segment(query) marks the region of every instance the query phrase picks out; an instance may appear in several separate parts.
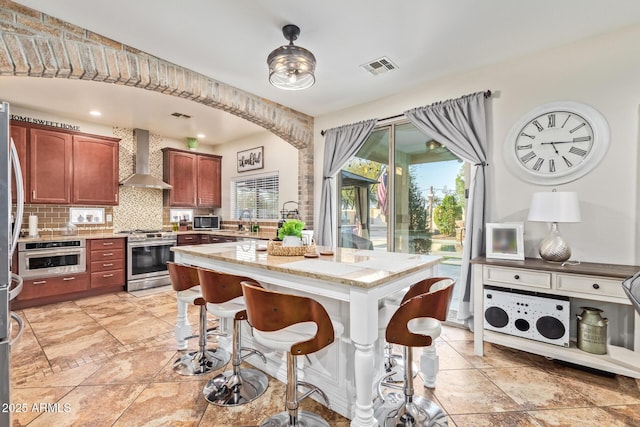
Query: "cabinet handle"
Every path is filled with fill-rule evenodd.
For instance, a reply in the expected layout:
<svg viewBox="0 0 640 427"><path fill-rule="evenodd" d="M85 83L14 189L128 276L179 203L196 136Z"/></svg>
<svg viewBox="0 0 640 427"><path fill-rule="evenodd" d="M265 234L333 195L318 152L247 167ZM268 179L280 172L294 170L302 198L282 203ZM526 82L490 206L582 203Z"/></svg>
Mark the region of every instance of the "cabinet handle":
<svg viewBox="0 0 640 427"><path fill-rule="evenodd" d="M103 246L110 246L114 244L113 242L103 242Z"/></svg>
<svg viewBox="0 0 640 427"><path fill-rule="evenodd" d="M595 283L592 285L594 289L598 289L600 288L599 284Z"/></svg>
<svg viewBox="0 0 640 427"><path fill-rule="evenodd" d="M74 280L77 278L73 277L65 277L64 276L63 281L69 281Z"/></svg>
<svg viewBox="0 0 640 427"><path fill-rule="evenodd" d="M514 279L519 280L520 278L520 276L516 274L514 277Z"/></svg>
<svg viewBox="0 0 640 427"><path fill-rule="evenodd" d="M115 202L118 203L118 193L116 193L115 196Z"/></svg>
<svg viewBox="0 0 640 427"><path fill-rule="evenodd" d="M115 254L111 253L104 253L103 256L112 256Z"/></svg>
<svg viewBox="0 0 640 427"><path fill-rule="evenodd" d="M48 282L45 280L41 280L43 281L35 281L34 280L33 285L38 285L45 284Z"/></svg>
<svg viewBox="0 0 640 427"><path fill-rule="evenodd" d="M109 267L115 265L112 263L103 263L103 267Z"/></svg>
<svg viewBox="0 0 640 427"><path fill-rule="evenodd" d="M34 189L32 192L32 198L35 199L36 197L36 192Z"/></svg>
<svg viewBox="0 0 640 427"><path fill-rule="evenodd" d="M113 274L105 274L104 273L103 278L113 277L115 275Z"/></svg>

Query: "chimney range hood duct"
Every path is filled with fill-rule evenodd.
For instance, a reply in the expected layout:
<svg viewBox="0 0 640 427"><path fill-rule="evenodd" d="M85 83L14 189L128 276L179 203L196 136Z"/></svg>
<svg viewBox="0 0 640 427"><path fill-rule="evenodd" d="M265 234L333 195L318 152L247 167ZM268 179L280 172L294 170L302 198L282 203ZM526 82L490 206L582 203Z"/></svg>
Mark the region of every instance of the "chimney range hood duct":
<svg viewBox="0 0 640 427"><path fill-rule="evenodd" d="M157 178L149 174L149 131L141 129L134 129L134 135L136 143L135 173L120 182L120 185L130 187L154 188L159 189L171 189L172 186Z"/></svg>

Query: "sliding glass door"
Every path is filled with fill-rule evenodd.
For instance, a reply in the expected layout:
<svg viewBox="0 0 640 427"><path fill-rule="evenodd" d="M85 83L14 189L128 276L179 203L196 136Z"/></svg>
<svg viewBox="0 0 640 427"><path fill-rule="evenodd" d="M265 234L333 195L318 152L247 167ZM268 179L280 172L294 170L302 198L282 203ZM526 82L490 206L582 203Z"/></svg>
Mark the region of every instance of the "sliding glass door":
<svg viewBox="0 0 640 427"><path fill-rule="evenodd" d="M409 122L400 122L375 129L360 151L344 168L338 181L340 186L339 246L395 252L438 255L443 257L443 262L439 267L439 274L457 279L460 275L460 267L464 234L464 217L466 206L466 177L470 167L441 144L428 138ZM451 307L457 307L457 290L455 290ZM450 316L452 321L456 313L451 311Z"/></svg>

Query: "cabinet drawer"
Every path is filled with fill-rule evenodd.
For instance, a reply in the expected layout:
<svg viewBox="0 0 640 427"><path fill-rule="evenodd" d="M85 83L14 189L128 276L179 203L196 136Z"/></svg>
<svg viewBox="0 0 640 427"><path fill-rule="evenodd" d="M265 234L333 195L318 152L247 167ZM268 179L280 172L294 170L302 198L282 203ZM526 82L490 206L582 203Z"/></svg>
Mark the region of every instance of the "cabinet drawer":
<svg viewBox="0 0 640 427"><path fill-rule="evenodd" d="M107 260L124 260L124 249L107 249L109 250L93 251L91 253L91 263Z"/></svg>
<svg viewBox="0 0 640 427"><path fill-rule="evenodd" d="M111 270L115 270L124 269L124 260L120 259L112 259L108 260L92 261L91 264L91 273Z"/></svg>
<svg viewBox="0 0 640 427"><path fill-rule="evenodd" d="M546 272L540 272L528 270L524 270L489 266L485 266L483 270L485 284L494 284L502 286L509 285L529 286L538 288L551 289L551 274Z"/></svg>
<svg viewBox="0 0 640 427"><path fill-rule="evenodd" d="M125 238L112 238L110 239L93 239L89 240L90 244L90 250L94 251L98 250L117 249L124 249L125 245Z"/></svg>
<svg viewBox="0 0 640 427"><path fill-rule="evenodd" d="M195 245L200 243L200 236L197 234L190 234L186 235L179 235L177 238L177 244L178 246L183 245Z"/></svg>
<svg viewBox="0 0 640 427"><path fill-rule="evenodd" d="M202 234L201 236L200 234L200 244L207 244L211 243L211 238L212 236L206 234Z"/></svg>
<svg viewBox="0 0 640 427"><path fill-rule="evenodd" d="M626 299L626 296L622 288L620 280L608 279L590 276L582 276L558 274L556 287L560 290L596 295L599 295Z"/></svg>
<svg viewBox="0 0 640 427"><path fill-rule="evenodd" d="M95 288L109 286L124 286L125 278L124 269L118 270L111 270L99 272L95 272L91 273L91 288Z"/></svg>
<svg viewBox="0 0 640 427"><path fill-rule="evenodd" d="M89 289L89 277L88 273L81 273L79 274L72 274L47 278L29 280L25 280L22 292L19 294L18 299L22 300L26 300L45 297L82 291Z"/></svg>

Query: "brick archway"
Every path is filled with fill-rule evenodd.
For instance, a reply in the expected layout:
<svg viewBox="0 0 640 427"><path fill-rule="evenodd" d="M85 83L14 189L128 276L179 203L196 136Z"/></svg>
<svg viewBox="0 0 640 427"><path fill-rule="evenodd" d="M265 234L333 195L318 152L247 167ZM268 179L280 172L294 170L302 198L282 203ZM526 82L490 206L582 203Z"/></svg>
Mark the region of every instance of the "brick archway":
<svg viewBox="0 0 640 427"><path fill-rule="evenodd" d="M288 142L299 150L299 201L307 223L311 225L313 216L313 163L308 161L309 153L313 156L313 117L309 116L151 55L35 10L7 0L0 0L0 24L2 28L0 40L0 75L76 79L126 85L191 100L210 107L223 110L261 126Z"/></svg>

